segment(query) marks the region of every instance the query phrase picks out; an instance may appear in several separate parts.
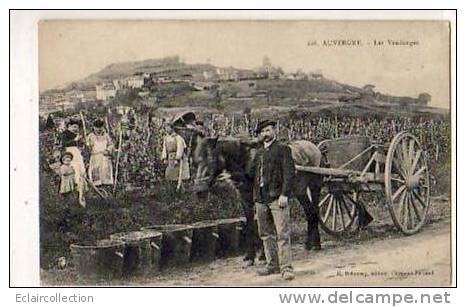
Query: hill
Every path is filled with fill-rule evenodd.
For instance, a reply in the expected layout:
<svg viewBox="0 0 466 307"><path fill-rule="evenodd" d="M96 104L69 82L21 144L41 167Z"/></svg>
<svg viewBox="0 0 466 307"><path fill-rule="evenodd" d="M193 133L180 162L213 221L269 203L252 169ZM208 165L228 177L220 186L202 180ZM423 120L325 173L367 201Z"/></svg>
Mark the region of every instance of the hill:
<svg viewBox="0 0 466 307"><path fill-rule="evenodd" d="M217 67L210 64L188 64L181 61L178 56L173 56L160 59L149 59L141 61L113 63L107 66L98 72L90 75L86 78L77 82L86 84L93 83L97 83L138 74L147 73L153 73L166 76L168 77L177 78L185 76L203 75L204 73L211 74L215 73L218 69L235 71L239 73L252 72L251 70L232 68L234 67L224 68Z"/></svg>
<svg viewBox="0 0 466 307"><path fill-rule="evenodd" d="M141 61L113 63L81 80L70 83L66 88L68 90L71 86L78 87L88 87L95 84L137 74L148 73L154 73L170 77L175 77L190 76L208 74L217 74L219 70L231 74L235 74L237 80L242 80L242 76L251 76L254 72L253 70L230 67L219 67L209 64L188 64L180 61L179 56L173 56L160 59L149 59ZM322 91L333 92L344 92L361 93L362 89L357 87L339 83L335 81L323 78L315 80L309 80L309 82L301 82L305 80L282 80L285 82L279 82L271 80L272 85L277 87L275 93L279 94L283 92L283 88L287 88L291 87L300 88L304 90L322 92ZM256 74L262 74L259 69ZM267 87L266 82L263 86ZM48 90L52 92L56 90ZM257 77L260 79L264 77Z"/></svg>
<svg viewBox="0 0 466 307"><path fill-rule="evenodd" d="M232 67L219 67L209 64L188 64L181 61L177 55L160 59L149 59L141 61L114 63L83 79L72 83L62 90L49 90L50 93L71 90L88 90L94 88L96 84L139 74L149 74L154 81L130 93L128 97L136 97L135 101L126 101L125 104L136 105L142 104L158 108L185 108L193 107L211 109L216 109L221 112L236 113L248 109L267 112L272 109L273 112L289 110L298 112L317 111L324 109L351 109L353 113L359 113L363 115L368 112L407 113L445 113L445 111L427 107L427 101L421 101L420 96L431 98L427 93L421 94L418 98L393 96L374 91L375 85L367 85L361 88L325 78L323 74L305 74L301 72L284 74L280 67L262 67L255 70L239 69ZM123 92L111 101L115 105L123 102L118 100L128 95ZM159 83L155 79L159 77L167 78L168 82Z"/></svg>

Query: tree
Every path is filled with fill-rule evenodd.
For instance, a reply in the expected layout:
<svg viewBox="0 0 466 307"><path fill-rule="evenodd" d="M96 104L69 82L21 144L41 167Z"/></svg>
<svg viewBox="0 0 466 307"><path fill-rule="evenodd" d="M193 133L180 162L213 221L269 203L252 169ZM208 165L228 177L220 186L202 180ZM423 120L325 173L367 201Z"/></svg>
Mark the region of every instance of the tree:
<svg viewBox="0 0 466 307"><path fill-rule="evenodd" d="M367 92L373 92L375 87L376 87L375 85L371 84L367 84L363 86L363 90Z"/></svg>
<svg viewBox="0 0 466 307"><path fill-rule="evenodd" d="M299 112L295 109L292 109L289 111L289 115L290 119L294 120L298 120L299 118L299 116L301 112Z"/></svg>
<svg viewBox="0 0 466 307"><path fill-rule="evenodd" d="M279 75L283 75L284 73L283 69L280 67L276 67L276 70Z"/></svg>
<svg viewBox="0 0 466 307"><path fill-rule="evenodd" d="M118 105L122 105L131 107L135 107L138 103L140 101L140 97L138 95L138 90L136 89L129 89L125 91L121 91L117 92L117 96L116 97L112 99L112 104Z"/></svg>
<svg viewBox="0 0 466 307"><path fill-rule="evenodd" d="M265 68L270 68L272 65L270 59L266 56L264 56L262 62L262 66Z"/></svg>
<svg viewBox="0 0 466 307"><path fill-rule="evenodd" d="M362 89L363 89L363 94L365 98L371 98L375 97L375 93L374 89L376 86L372 84L368 84L364 85Z"/></svg>
<svg viewBox="0 0 466 307"><path fill-rule="evenodd" d="M427 105L431 100L431 95L427 93L420 93L417 99L417 104L423 105Z"/></svg>

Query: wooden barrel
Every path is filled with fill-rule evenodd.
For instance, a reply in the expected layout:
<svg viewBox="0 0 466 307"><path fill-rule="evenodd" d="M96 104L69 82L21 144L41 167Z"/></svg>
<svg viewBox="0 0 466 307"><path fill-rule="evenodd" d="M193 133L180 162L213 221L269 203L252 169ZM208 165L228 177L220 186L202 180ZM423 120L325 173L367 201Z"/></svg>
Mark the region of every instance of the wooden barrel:
<svg viewBox="0 0 466 307"><path fill-rule="evenodd" d="M91 280L95 281L100 280L109 280L122 277L122 272L124 259L125 243L120 240L101 240L96 242L86 242L78 244L74 244L70 245L72 260L79 277L87 280Z"/></svg>
<svg viewBox="0 0 466 307"><path fill-rule="evenodd" d="M113 234L109 237L112 239L120 240L126 243L123 268L123 276L127 277L134 276L152 276L160 271L161 250L162 244L162 233L154 230L145 230L143 231L137 231Z"/></svg>
<svg viewBox="0 0 466 307"><path fill-rule="evenodd" d="M217 255L221 257L233 255L237 254L240 250L241 238L246 220L245 218L232 218L230 219L222 219L217 221L218 230L219 238L219 242L217 251Z"/></svg>
<svg viewBox="0 0 466 307"><path fill-rule="evenodd" d="M161 259L160 263L162 268L183 265L189 263L191 255L192 240L193 234L193 229L191 226L178 224L173 224L169 225L154 225L142 228L141 230L154 230L162 233L162 240Z"/></svg>
<svg viewBox="0 0 466 307"><path fill-rule="evenodd" d="M214 261L218 247L219 237L217 222L215 221L202 221L190 225L193 227L193 236L191 254L191 261L197 262Z"/></svg>

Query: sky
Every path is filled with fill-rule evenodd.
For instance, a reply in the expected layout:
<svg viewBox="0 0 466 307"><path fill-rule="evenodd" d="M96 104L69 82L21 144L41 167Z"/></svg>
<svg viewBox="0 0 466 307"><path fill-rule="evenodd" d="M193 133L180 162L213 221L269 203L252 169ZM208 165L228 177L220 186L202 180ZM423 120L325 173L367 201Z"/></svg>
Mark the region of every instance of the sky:
<svg viewBox="0 0 466 307"><path fill-rule="evenodd" d="M377 91L394 95L417 97L419 93L426 92L432 96L431 106L449 108L450 71L449 23L437 21L228 21L194 20L190 21L92 20L42 20L39 25L39 85L41 91L82 79L112 63L153 59L176 55L188 63L210 63L221 67L255 68L261 65L264 56L268 57L274 66L281 66L285 72L293 72L299 69L305 72L322 71L325 77L356 86L374 84ZM355 46L334 46L335 39L360 43ZM411 42L415 45L390 45L389 41Z"/></svg>

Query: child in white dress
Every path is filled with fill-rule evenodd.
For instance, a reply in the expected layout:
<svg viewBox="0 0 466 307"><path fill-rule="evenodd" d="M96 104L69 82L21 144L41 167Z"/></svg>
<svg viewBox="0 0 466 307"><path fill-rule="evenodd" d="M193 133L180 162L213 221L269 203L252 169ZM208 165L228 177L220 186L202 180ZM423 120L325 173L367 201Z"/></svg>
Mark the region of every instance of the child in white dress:
<svg viewBox="0 0 466 307"><path fill-rule="evenodd" d="M66 194L75 191L76 186L75 175L75 171L73 167L71 166L71 162L73 159L73 155L69 152L65 152L62 157L62 163L63 163L60 167L59 174L60 172L60 188L59 193L62 194Z"/></svg>

